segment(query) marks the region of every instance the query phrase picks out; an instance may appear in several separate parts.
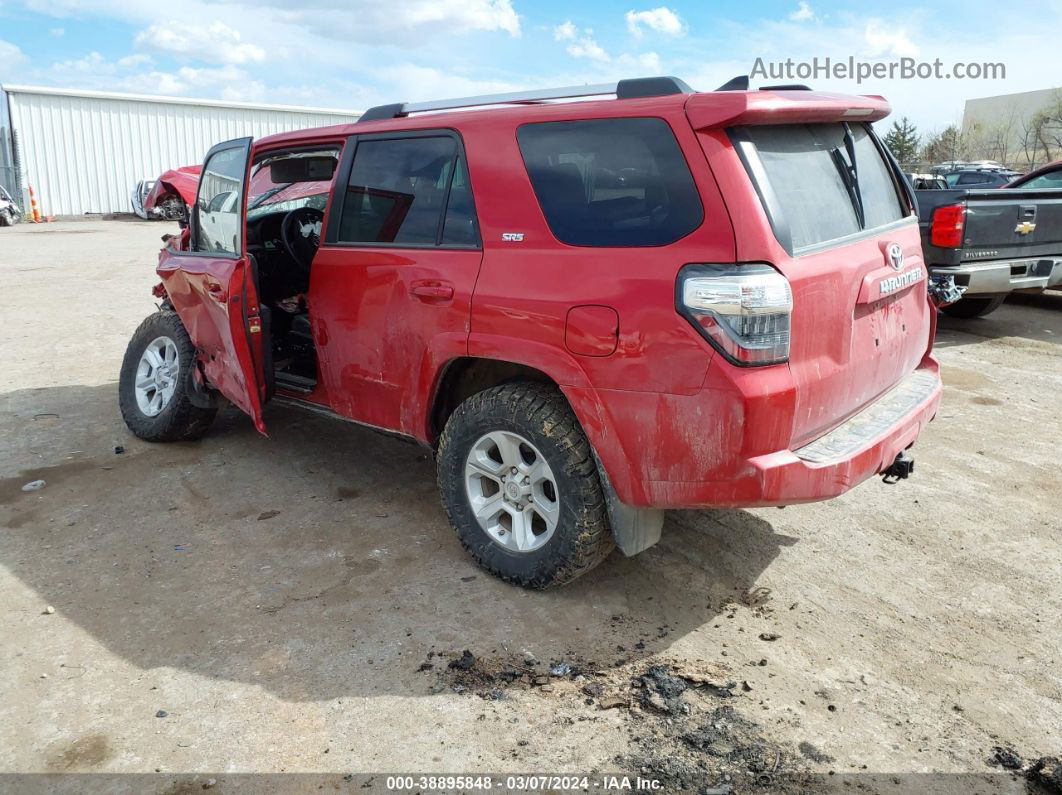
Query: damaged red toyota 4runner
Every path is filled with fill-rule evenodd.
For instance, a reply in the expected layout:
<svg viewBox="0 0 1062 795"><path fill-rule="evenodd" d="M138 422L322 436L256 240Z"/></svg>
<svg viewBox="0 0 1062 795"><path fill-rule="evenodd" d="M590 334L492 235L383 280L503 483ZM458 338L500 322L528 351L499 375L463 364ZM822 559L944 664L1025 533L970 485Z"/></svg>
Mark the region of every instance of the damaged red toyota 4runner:
<svg viewBox="0 0 1062 795"><path fill-rule="evenodd" d="M740 78L715 92L697 93L675 78L642 78L615 84L372 108L355 124L221 143L208 152L187 228L162 250L158 267L160 308L135 331L122 365L119 404L128 427L143 440L172 441L201 437L225 399L245 411L264 434L263 405L278 400L414 439L435 451L443 504L462 544L484 568L512 583L539 588L568 582L601 562L617 546L631 556L659 540L665 509L782 505L833 498L875 474L904 478L913 464L905 452L937 411L942 389L931 347L936 316L927 294L914 200L896 165L869 125L890 112L883 98L819 93L793 86L753 90Z"/></svg>

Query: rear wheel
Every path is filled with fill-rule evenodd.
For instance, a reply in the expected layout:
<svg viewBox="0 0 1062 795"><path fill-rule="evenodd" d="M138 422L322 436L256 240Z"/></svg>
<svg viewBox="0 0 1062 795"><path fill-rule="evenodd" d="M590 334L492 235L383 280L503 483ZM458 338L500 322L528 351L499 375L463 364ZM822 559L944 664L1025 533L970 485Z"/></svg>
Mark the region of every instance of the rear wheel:
<svg viewBox="0 0 1062 795"><path fill-rule="evenodd" d="M12 213L8 209L0 210L0 227L5 227L12 226L14 222Z"/></svg>
<svg viewBox="0 0 1062 795"><path fill-rule="evenodd" d="M1008 296L1004 295L965 297L957 302L942 308L941 312L950 317L961 319L970 319L987 315L1000 307Z"/></svg>
<svg viewBox="0 0 1062 795"><path fill-rule="evenodd" d="M563 396L552 386L527 382L508 384L481 392L464 401L448 420L440 442L438 457L438 483L448 515L462 544L483 568L511 583L536 589L565 584L602 562L615 546L607 522L604 496L588 440Z"/></svg>
<svg viewBox="0 0 1062 795"><path fill-rule="evenodd" d="M189 440L200 438L208 430L217 410L195 407L191 401L192 379L195 366L195 349L176 312L163 310L146 318L132 336L123 361L119 383L119 403L123 418L131 431L141 439L154 442Z"/></svg>

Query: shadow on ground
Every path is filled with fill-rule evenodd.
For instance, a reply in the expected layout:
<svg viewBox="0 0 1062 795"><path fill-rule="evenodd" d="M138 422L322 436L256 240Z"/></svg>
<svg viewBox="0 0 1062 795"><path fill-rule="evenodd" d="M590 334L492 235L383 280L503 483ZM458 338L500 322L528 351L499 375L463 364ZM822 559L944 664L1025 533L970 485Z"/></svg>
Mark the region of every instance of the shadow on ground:
<svg viewBox="0 0 1062 795"><path fill-rule="evenodd" d="M1062 292L1050 291L1040 294L1011 294L1003 306L985 317L969 319L955 319L942 314L938 316L936 347L951 347L974 344L1007 337L1012 337L1019 340L1062 345Z"/></svg>
<svg viewBox="0 0 1062 795"><path fill-rule="evenodd" d="M371 694L427 695L430 683L416 670L430 650L448 655L468 648L478 655L531 654L544 662L576 657L605 666L658 653L692 631L706 628L732 604L755 602L757 580L784 547L797 542L749 513L734 510L669 514L660 545L633 559L615 555L597 570L564 589L536 594L508 586L483 573L467 558L447 524L435 488L433 462L426 450L349 425L279 407L268 413L271 439L260 438L239 413L225 413L208 439L196 444L148 445L131 438L118 417L114 385L16 391L0 396L0 457L8 463L0 484L0 561L12 574L113 653L143 670L172 666L198 675L257 684L287 700L314 700ZM22 484L40 478L47 486L24 494Z"/></svg>

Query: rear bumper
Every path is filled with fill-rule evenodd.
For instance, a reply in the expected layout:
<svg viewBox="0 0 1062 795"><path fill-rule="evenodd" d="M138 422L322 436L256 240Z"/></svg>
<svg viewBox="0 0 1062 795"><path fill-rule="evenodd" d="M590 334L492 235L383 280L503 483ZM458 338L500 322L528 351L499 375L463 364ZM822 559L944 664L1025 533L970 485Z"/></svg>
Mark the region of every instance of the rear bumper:
<svg viewBox="0 0 1062 795"><path fill-rule="evenodd" d="M864 480L885 470L901 451L911 446L926 425L936 414L943 391L937 368L933 365L921 367L872 404L829 433L796 450L783 450L746 459L739 476L723 481L648 481L643 484L650 504L659 508L736 507L772 506L823 500L838 496Z"/></svg>
<svg viewBox="0 0 1062 795"><path fill-rule="evenodd" d="M999 262L966 263L955 266L930 266L930 275L953 275L957 285L966 287L965 295L1001 294L1024 289L1037 289L1062 285L1062 257L1042 257Z"/></svg>

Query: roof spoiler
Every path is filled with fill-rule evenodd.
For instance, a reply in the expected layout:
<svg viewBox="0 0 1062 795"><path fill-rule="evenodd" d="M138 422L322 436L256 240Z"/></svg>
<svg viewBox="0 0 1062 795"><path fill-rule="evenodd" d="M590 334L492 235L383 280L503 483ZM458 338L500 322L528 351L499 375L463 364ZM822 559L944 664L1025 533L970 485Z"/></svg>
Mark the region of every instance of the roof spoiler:
<svg viewBox="0 0 1062 795"><path fill-rule="evenodd" d="M776 91L726 92L695 94L686 102L687 115L694 129L702 129L746 125L828 122L873 122L886 117L892 109L886 100L878 98L801 90Z"/></svg>

